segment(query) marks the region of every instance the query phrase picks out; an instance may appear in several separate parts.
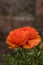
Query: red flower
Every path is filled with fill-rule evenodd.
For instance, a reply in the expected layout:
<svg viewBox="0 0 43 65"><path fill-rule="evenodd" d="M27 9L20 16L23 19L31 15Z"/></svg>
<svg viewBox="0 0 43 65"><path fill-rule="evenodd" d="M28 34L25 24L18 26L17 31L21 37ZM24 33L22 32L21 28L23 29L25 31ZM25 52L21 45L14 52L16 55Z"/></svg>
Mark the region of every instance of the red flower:
<svg viewBox="0 0 43 65"><path fill-rule="evenodd" d="M37 29L35 29L31 27L22 27L24 28L19 28L14 30L10 32L7 38L7 44L10 46L8 47L12 49L13 48L14 48L22 46L24 48L28 49L38 45L40 43L41 39L41 38L36 30Z"/></svg>

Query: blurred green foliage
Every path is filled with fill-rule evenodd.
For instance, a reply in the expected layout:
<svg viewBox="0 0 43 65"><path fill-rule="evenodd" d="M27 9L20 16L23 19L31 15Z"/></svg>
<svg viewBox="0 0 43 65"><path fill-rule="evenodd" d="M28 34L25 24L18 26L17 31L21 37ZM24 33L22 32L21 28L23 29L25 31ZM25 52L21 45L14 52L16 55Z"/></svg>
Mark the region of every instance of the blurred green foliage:
<svg viewBox="0 0 43 65"><path fill-rule="evenodd" d="M43 65L43 49L40 48L40 44L38 47L35 47L31 49L27 49L19 48L14 49L14 53L12 55L8 53L3 55L4 61L3 65Z"/></svg>

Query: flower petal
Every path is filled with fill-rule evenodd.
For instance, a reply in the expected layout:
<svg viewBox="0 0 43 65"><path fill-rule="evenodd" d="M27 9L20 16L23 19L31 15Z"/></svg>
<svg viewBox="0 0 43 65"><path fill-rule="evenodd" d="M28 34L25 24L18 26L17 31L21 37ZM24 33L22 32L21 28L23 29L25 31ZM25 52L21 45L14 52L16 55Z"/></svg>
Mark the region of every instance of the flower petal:
<svg viewBox="0 0 43 65"><path fill-rule="evenodd" d="M27 43L23 45L23 48L28 49L33 48L31 47L34 47L29 44Z"/></svg>
<svg viewBox="0 0 43 65"><path fill-rule="evenodd" d="M41 39L42 38L38 35L35 39L29 40L28 39L28 43L24 44L23 47L24 48L28 49L38 45L40 43Z"/></svg>
<svg viewBox="0 0 43 65"><path fill-rule="evenodd" d="M17 48L18 46L17 45L12 43L12 42L9 41L5 42L9 45L9 48Z"/></svg>
<svg viewBox="0 0 43 65"><path fill-rule="evenodd" d="M30 32L24 31L26 32L22 31L18 31L14 32L14 35L10 36L9 34L9 40L12 40L12 42L13 42L20 46L24 44L28 39L29 35L27 34ZM10 38L11 38L12 39L10 39Z"/></svg>
<svg viewBox="0 0 43 65"><path fill-rule="evenodd" d="M28 41L28 43L32 46L36 46L41 42L41 38L38 34L37 37L34 39Z"/></svg>

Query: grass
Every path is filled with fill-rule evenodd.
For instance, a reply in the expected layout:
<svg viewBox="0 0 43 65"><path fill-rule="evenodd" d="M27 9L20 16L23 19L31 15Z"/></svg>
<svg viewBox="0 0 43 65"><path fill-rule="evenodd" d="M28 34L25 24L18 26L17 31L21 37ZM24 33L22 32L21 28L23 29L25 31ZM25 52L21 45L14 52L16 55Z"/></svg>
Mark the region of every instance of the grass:
<svg viewBox="0 0 43 65"><path fill-rule="evenodd" d="M27 50L22 48L18 48L13 50L15 52L12 54L8 54L10 53L4 54L3 55L4 63L1 64L4 65L43 65L43 48L42 50L41 45L37 46L39 47L35 47L31 49Z"/></svg>

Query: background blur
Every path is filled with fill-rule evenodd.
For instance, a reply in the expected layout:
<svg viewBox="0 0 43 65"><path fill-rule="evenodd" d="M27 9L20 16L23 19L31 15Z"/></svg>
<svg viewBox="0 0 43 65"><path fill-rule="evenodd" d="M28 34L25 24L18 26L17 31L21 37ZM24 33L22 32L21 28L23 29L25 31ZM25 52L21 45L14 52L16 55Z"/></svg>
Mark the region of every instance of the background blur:
<svg viewBox="0 0 43 65"><path fill-rule="evenodd" d="M2 54L8 51L7 45L4 43L9 32L14 29L17 28L24 26L31 26L36 28L39 32L42 38L43 36L43 0L0 0L0 53L1 51L0 55L1 53L0 58ZM2 57L1 60L0 62L2 62ZM3 42L3 43L2 44L2 42Z"/></svg>

